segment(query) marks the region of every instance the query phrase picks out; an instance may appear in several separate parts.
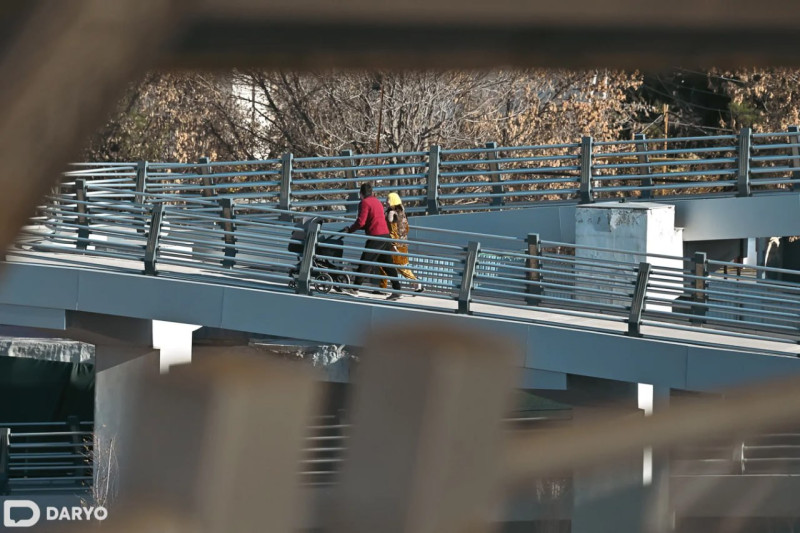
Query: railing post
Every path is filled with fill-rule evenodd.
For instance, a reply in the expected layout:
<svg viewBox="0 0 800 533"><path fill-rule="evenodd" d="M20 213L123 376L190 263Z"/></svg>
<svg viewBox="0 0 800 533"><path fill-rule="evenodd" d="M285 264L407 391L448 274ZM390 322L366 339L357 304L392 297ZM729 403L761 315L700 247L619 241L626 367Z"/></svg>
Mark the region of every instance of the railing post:
<svg viewBox="0 0 800 533"><path fill-rule="evenodd" d="M284 153L281 158L281 182L279 196L279 209L287 211L291 210L292 175L293 167L293 154L289 153ZM282 213L279 218L282 220L291 220L292 218L290 214Z"/></svg>
<svg viewBox="0 0 800 533"><path fill-rule="evenodd" d="M795 170L792 171L792 180L796 180L792 185L792 191L800 191L800 127L796 126L789 126L788 131L791 134L786 138L791 145L790 150L792 158L791 165Z"/></svg>
<svg viewBox="0 0 800 533"><path fill-rule="evenodd" d="M470 305L474 279L477 265L477 261L480 250L480 243L476 241L469 241L467 249L467 254L458 297L458 314L470 314Z"/></svg>
<svg viewBox="0 0 800 533"><path fill-rule="evenodd" d="M147 185L146 180L147 182L148 162L146 161L137 161L135 190L136 191L135 202L139 203L143 203L143 195L146 191Z"/></svg>
<svg viewBox="0 0 800 533"><path fill-rule="evenodd" d="M76 245L78 249L86 249L88 245L88 240L90 235L88 219L87 190L87 184L85 179L81 178L75 180L76 210L78 214L76 221L78 226L78 237Z"/></svg>
<svg viewBox="0 0 800 533"><path fill-rule="evenodd" d="M701 304L706 304L708 300L708 296L707 292L708 286L708 265L707 254L703 252L695 252L693 259L693 273L696 278L693 281L692 301ZM705 316L707 308L702 305L692 305L692 314L699 316ZM698 319L692 322L699 323L703 321Z"/></svg>
<svg viewBox="0 0 800 533"><path fill-rule="evenodd" d="M652 198L652 192L653 180L649 175L651 171L649 156L646 152L648 151L648 147L647 142L635 142L635 149L638 154L638 163L647 166L638 167L638 174L645 174L649 177L641 179L641 186L649 188L640 190L640 199L648 199ZM634 134L634 141L645 141L647 137L643 134Z"/></svg>
<svg viewBox="0 0 800 533"><path fill-rule="evenodd" d="M7 495L9 491L8 487L9 483L10 471L9 446L10 442L10 428L0 427L0 495Z"/></svg>
<svg viewBox="0 0 800 533"><path fill-rule="evenodd" d="M152 206L152 212L144 259L145 275L157 275L156 265L158 245L163 218L164 208L164 203L158 202Z"/></svg>
<svg viewBox="0 0 800 533"><path fill-rule="evenodd" d="M311 294L311 283L313 260L316 252L316 248L319 238L321 223L319 219L314 219L308 226L304 239L304 247L303 254L300 265L296 287L297 294L307 295Z"/></svg>
<svg viewBox="0 0 800 533"><path fill-rule="evenodd" d="M593 167L592 162L593 140L591 136L586 136L581 139L580 167L579 202L582 204L594 202L594 197L592 183L592 177Z"/></svg>
<svg viewBox="0 0 800 533"><path fill-rule="evenodd" d="M343 150L339 152L341 156L351 158L344 161L345 166L352 167L348 170L345 170L345 178L348 180L346 188L357 186L355 180L357 176L355 169L356 163L354 159L352 159L353 152L350 150ZM357 211L359 199L359 191L349 193L348 195L346 207L346 213L353 213Z"/></svg>
<svg viewBox="0 0 800 533"><path fill-rule="evenodd" d="M221 210L221 216L224 220L220 224L225 234L223 239L225 244L224 251L225 257L222 262L222 267L230 268L234 266L235 262L233 259L237 252L235 247L236 241L234 234L235 230L235 224L233 221L235 218L235 207L231 198L222 198L218 200Z"/></svg>
<svg viewBox="0 0 800 533"><path fill-rule="evenodd" d="M505 198L501 195L504 193L504 189L502 181L502 176L499 172L499 164L497 160L499 157L496 142L489 142L485 145L488 150L487 156L491 161L488 165L491 172L492 192L495 196L492 197L490 204L496 207L502 207L505 203Z"/></svg>
<svg viewBox="0 0 800 533"><path fill-rule="evenodd" d="M639 266L629 313L627 336L641 337L641 323L642 313L644 309L647 286L651 270L651 265L646 262L640 262Z"/></svg>
<svg viewBox="0 0 800 533"><path fill-rule="evenodd" d="M738 164L737 181L737 196L742 197L747 197L751 196L750 172L750 163L751 141L752 132L751 128L742 128L739 135L737 155Z"/></svg>
<svg viewBox="0 0 800 533"><path fill-rule="evenodd" d="M198 164L201 165L198 172L205 177L202 178L202 184L206 187L210 187L215 184L215 180L210 174L212 173L210 165L209 166L210 160L208 157L203 157L198 160ZM216 195L216 190L208 188L202 190L202 197L211 197Z"/></svg>
<svg viewBox="0 0 800 533"><path fill-rule="evenodd" d="M541 250L541 243L539 234L528 234L527 239L527 244L528 248L527 253L530 257L526 258L527 277L527 281L535 283L526 285L526 292L530 294L539 295L543 294L542 287L539 283L543 277L539 271L541 263L539 258ZM540 305L541 298L531 297L526 297L527 305Z"/></svg>
<svg viewBox="0 0 800 533"><path fill-rule="evenodd" d="M429 155L427 179L427 214L434 215L439 213L439 172L440 150L440 146L434 145L430 147Z"/></svg>

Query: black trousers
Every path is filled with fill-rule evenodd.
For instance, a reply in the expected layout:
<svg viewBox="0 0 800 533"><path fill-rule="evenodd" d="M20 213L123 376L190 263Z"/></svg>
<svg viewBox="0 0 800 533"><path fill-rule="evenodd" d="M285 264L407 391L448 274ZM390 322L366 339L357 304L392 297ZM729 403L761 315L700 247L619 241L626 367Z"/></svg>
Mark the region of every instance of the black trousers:
<svg viewBox="0 0 800 533"><path fill-rule="evenodd" d="M384 252L390 249L392 243L389 241L380 241L371 239L366 241L365 248L361 256L362 261L385 263L387 266L382 267L389 277L393 289L397 290L401 290L401 285L398 279L398 273L396 267L387 265L393 265L392 257ZM377 271L378 267L371 265L367 265L361 264L357 270L357 274L370 274ZM354 282L355 285L360 285L365 281L363 276L357 275ZM389 234L380 237L390 238Z"/></svg>

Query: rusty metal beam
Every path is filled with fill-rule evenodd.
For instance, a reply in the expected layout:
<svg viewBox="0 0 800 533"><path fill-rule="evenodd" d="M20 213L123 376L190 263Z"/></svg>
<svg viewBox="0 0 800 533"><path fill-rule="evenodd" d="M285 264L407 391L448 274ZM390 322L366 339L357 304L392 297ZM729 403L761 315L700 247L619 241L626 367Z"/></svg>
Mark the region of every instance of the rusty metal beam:
<svg viewBox="0 0 800 533"><path fill-rule="evenodd" d="M499 0L489 5L479 0L413 0L406 2L376 2L369 0L346 0L331 2L324 0L205 0L198 8L193 24L183 38L177 40L167 59L167 65L222 68L238 65L297 68L364 67L405 68L494 68L501 66L593 67L607 66L651 69L676 66L735 66L757 64L800 64L795 50L800 41L800 5L791 0L768 0L756 3L745 0L697 2L686 0L664 3L618 0L599 2L591 0L537 1Z"/></svg>
<svg viewBox="0 0 800 533"><path fill-rule="evenodd" d="M608 0L602 3L591 0L563 0L556 2L549 0L495 0L489 4L484 0L406 0L402 2L376 2L372 0L342 0L335 2L324 0L205 0L198 3L198 14L209 19L273 18L282 21L302 19L336 25L344 23L371 23L391 21L398 24L438 25L453 25L471 23L501 27L537 24L544 26L579 27L659 25L682 28L729 28L770 27L795 28L800 20L800 10L795 0L766 0L756 3L746 0L709 0L702 2L691 0L676 0L669 2L643 2L639 0Z"/></svg>
<svg viewBox="0 0 800 533"><path fill-rule="evenodd" d="M372 23L344 22L335 25L311 20L287 20L266 19L230 20L198 19L165 58L165 67L228 68L235 66L258 66L274 68L315 69L336 67L355 68L439 68L556 67L583 68L606 67L664 70L679 65L687 67L730 67L758 65L800 65L800 57L794 52L800 44L800 33L793 29L781 27L720 28L672 27L652 24L635 27L623 25L555 26L510 24L506 28L474 23L400 24L383 20Z"/></svg>

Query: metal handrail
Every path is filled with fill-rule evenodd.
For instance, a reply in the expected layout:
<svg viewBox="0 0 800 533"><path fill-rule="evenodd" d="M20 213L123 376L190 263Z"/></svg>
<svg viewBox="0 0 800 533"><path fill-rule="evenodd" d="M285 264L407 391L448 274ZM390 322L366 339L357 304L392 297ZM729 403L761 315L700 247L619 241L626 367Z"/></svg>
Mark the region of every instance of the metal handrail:
<svg viewBox="0 0 800 533"><path fill-rule="evenodd" d="M5 479L0 482L0 493L14 494L18 493L57 491L82 492L90 490L92 482L94 435L92 422L70 420L66 422L35 422L0 424L7 432Z"/></svg>
<svg viewBox="0 0 800 533"><path fill-rule="evenodd" d="M174 267L189 268L199 277L213 275L216 282L239 284L246 283L263 290L283 290L297 282L300 271L314 280L312 293L331 293L330 297L347 298L337 291L354 288L352 274L357 267L395 267L392 257L406 257L409 269L437 301L459 301L459 312L475 312L470 303L531 311L508 319L537 321L537 312L595 317L615 321L637 309L636 322L680 330L725 331L734 325L751 331L747 335L781 343L800 334L793 324L797 317L795 305L800 306L800 285L757 278L791 270L754 267L755 279L721 280L712 268L729 264L707 260L702 275L689 266L695 258L621 251L542 240L536 254L525 253L521 239L417 228L407 253L387 249L384 262L359 259L365 239L392 243L393 239L351 234L341 243L327 243L309 255L296 252L306 244L293 234L300 230L299 220L305 213L268 206L228 201L225 208L213 198L187 198L143 191L134 196L142 202L104 201L103 207L121 212L125 206L133 206L131 216L109 217L94 212L90 201L87 212L74 213L60 207L65 216L24 230L24 246L34 252L92 256L138 262L146 273L180 277L190 275ZM436 241L436 234L449 233L462 239L492 239L494 245L470 256L468 246ZM637 291L639 259L674 261L676 267L654 266L644 289ZM398 305L442 311L441 305L411 300ZM332 229L320 229L318 238L344 237ZM387 275L378 271L363 276L370 281L387 280ZM325 215L327 220L352 222L353 216ZM413 294L410 290L386 289L386 293ZM107 268L130 271L130 265L111 266ZM640 306L632 300L638 293L643 299ZM163 213L156 224L156 211ZM163 265L163 272L157 272L156 265ZM429 230L434 239L424 237Z"/></svg>
<svg viewBox="0 0 800 533"><path fill-rule="evenodd" d="M752 134L747 128L738 135L622 140L530 146L473 148L448 150L433 147L428 151L305 157L286 155L280 159L249 161L206 161L195 163L84 163L65 173L65 178L85 179L92 188L93 178L104 181L109 193L122 188L135 195L146 191L167 193L176 196L197 193L212 199L223 189L240 198L260 199L285 209L329 208L328 212L355 209L357 188L341 185L372 182L378 191L426 191L406 197L410 213L430 214L538 204L553 199L587 202L628 193L633 197L651 198L653 193L679 192L683 196L722 194L751 195L751 185L761 191L795 190L800 184L798 176L800 139L795 131ZM579 188L550 188L561 183L581 183ZM753 177L765 174L775 175L768 179ZM414 169L421 171L405 174L395 173ZM692 179L685 183L670 183L674 180ZM592 168L583 169L581 163L588 162ZM739 164L742 157L747 157L746 165ZM743 141L748 150L740 150ZM719 179L733 175L737 179ZM451 194L437 194L452 189Z"/></svg>

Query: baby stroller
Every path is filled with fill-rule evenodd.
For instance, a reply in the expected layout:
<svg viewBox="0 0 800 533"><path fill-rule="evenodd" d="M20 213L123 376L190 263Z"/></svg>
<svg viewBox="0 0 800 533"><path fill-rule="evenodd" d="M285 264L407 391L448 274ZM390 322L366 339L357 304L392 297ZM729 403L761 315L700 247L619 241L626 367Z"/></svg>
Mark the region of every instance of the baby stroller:
<svg viewBox="0 0 800 533"><path fill-rule="evenodd" d="M338 292L342 291L342 287L334 287L329 284L334 282L345 285L351 285L350 275L344 272L334 273L314 271L318 268L344 271L344 267L340 264L335 263L328 259L321 259L317 257L321 255L330 258L341 259L344 251L342 247L344 239L344 235L327 237L319 239L316 246L315 255L312 261L312 274L310 288L313 292L328 294L333 288ZM304 241L306 232L314 218L304 218L301 227L292 234L292 240ZM302 255L304 251L303 244L290 243L288 248L290 252ZM300 272L296 269L289 273L293 277L288 286L294 290L297 286L297 277Z"/></svg>

